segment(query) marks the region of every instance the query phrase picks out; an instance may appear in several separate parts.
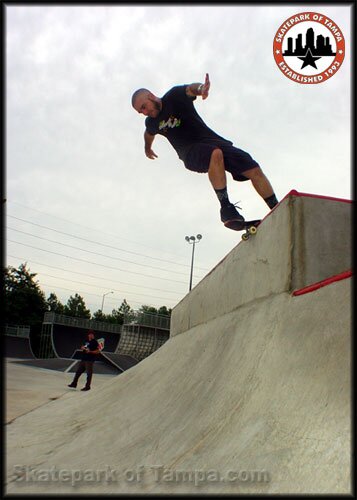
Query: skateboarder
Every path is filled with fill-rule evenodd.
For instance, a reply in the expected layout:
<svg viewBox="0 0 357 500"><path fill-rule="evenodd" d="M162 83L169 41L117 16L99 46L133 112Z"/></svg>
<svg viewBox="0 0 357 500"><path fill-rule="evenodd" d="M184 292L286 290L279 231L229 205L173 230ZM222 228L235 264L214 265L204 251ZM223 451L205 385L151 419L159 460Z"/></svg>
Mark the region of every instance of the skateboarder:
<svg viewBox="0 0 357 500"><path fill-rule="evenodd" d="M220 136L207 126L197 112L193 104L197 96L201 96L204 101L208 96L210 85L209 75L206 73L205 83L195 83L176 86L170 89L163 97L159 98L147 89L143 88L136 90L132 96L132 106L139 113L147 117L145 121L146 130L144 134L145 154L150 159L155 159L158 155L151 149L156 133L165 136L174 148L187 169L201 173L207 173L212 186L215 191L221 206L220 213L222 222L228 227L237 227L237 223L245 220L228 198L227 188L226 171L230 172L235 181L245 181L250 180L258 193L264 200L271 210L278 202L272 187L269 181L256 161L246 152L233 146L232 142Z"/></svg>
<svg viewBox="0 0 357 500"><path fill-rule="evenodd" d="M79 378L86 370L87 376L86 384L82 391L86 391L90 390L93 371L93 365L96 359L97 359L97 355L100 351L99 344L95 338L95 334L93 330L89 330L87 334L87 342L80 348L82 352L81 357L81 362L80 362L72 383L67 386L76 389Z"/></svg>

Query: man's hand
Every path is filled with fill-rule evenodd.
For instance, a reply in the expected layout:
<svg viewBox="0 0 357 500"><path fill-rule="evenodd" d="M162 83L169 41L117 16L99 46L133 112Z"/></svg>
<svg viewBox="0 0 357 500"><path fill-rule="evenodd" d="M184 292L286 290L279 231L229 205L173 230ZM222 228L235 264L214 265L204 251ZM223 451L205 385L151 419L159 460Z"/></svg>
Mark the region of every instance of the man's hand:
<svg viewBox="0 0 357 500"><path fill-rule="evenodd" d="M203 100L207 98L208 96L210 86L210 82L208 73L206 73L205 80L204 84L202 84L201 91L202 98Z"/></svg>
<svg viewBox="0 0 357 500"><path fill-rule="evenodd" d="M191 97L194 97L201 96L203 100L207 98L208 96L210 86L210 82L208 73L206 73L205 79L205 83L193 83L189 85L187 85L186 90L186 94Z"/></svg>
<svg viewBox="0 0 357 500"><path fill-rule="evenodd" d="M145 155L150 159L154 159L158 157L155 152L151 149L145 149Z"/></svg>
<svg viewBox="0 0 357 500"><path fill-rule="evenodd" d="M144 139L145 147L144 145L145 151L145 155L150 159L154 159L158 157L155 152L151 149L152 144L155 138L155 135L150 134L147 130L145 130L144 135Z"/></svg>

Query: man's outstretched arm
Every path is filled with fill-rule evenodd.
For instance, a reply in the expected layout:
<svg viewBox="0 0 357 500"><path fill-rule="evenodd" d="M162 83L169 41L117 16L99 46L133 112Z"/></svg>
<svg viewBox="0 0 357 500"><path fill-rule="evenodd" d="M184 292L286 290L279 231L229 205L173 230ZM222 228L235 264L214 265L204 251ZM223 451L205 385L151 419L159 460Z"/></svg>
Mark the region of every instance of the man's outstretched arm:
<svg viewBox="0 0 357 500"><path fill-rule="evenodd" d="M145 155L150 159L154 159L158 157L155 153L151 148L153 142L155 137L155 135L150 134L146 129L144 133L145 151Z"/></svg>
<svg viewBox="0 0 357 500"><path fill-rule="evenodd" d="M205 77L205 81L202 85L202 83L193 83L187 86L186 89L186 93L187 95L192 97L201 96L203 100L207 98L208 96L210 86L210 82L208 72Z"/></svg>

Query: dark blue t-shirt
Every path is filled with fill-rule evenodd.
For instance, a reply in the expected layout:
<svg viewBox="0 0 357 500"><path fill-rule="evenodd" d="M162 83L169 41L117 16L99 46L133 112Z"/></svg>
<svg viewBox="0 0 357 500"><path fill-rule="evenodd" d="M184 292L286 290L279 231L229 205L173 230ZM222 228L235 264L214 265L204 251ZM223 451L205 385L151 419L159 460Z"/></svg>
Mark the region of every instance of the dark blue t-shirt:
<svg viewBox="0 0 357 500"><path fill-rule="evenodd" d="M81 355L81 359L84 361L94 361L98 359L98 354L93 354L89 352L82 351ZM91 341L87 341L84 345L85 346L91 351L94 351L98 349L99 345L96 339L92 339Z"/></svg>
<svg viewBox="0 0 357 500"><path fill-rule="evenodd" d="M148 133L152 135L160 134L167 138L176 151L180 159L184 161L187 153L192 146L198 143L207 143L219 146L221 144L228 144L232 145L232 142L225 139L217 134L207 126L197 112L193 104L196 97L191 97L186 94L187 85L183 85L173 87L161 98L162 102L162 108L157 118L147 117L145 121L145 125Z"/></svg>

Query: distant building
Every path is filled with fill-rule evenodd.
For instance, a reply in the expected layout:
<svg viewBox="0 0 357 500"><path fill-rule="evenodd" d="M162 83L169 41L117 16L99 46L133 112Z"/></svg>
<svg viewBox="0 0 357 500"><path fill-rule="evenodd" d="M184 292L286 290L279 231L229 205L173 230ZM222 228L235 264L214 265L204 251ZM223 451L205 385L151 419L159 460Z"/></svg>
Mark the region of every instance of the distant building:
<svg viewBox="0 0 357 500"><path fill-rule="evenodd" d="M315 51L314 32L313 28L309 28L306 33L306 38L305 53L309 48L313 54Z"/></svg>

